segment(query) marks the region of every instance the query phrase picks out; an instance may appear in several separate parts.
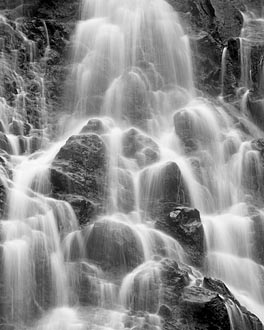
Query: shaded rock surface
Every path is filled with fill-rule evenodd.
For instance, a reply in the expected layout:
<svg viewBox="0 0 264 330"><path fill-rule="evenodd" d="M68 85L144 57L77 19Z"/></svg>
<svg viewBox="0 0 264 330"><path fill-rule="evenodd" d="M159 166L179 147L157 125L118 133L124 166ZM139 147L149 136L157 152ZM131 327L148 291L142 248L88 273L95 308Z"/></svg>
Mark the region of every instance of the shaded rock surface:
<svg viewBox="0 0 264 330"><path fill-rule="evenodd" d="M187 269L173 261L165 260L163 264L162 278L163 284L163 301L165 306L167 306L166 313L161 313L164 320L163 329L173 329L180 330L184 329L195 330L199 329L222 330L233 329L230 322L230 311L229 306L235 306L241 313L241 319L236 320L235 326L242 325L247 327L247 329L263 329L262 325L256 316L252 314L239 304L230 292L223 282L210 278L205 278L202 283L191 286L188 286L190 280Z"/></svg>
<svg viewBox="0 0 264 330"><path fill-rule="evenodd" d="M202 266L204 258L205 252L205 238L203 226L201 222L200 215L198 210L180 206L176 206L168 203L165 208L163 213L157 221L155 225L157 229L161 230L168 234L177 240L183 247L187 254L190 259L190 262L197 266Z"/></svg>
<svg viewBox="0 0 264 330"><path fill-rule="evenodd" d="M140 194L141 192L140 200L142 209L148 212L154 219L161 213L162 213L166 203L172 202L176 203L180 205L190 205L190 198L188 190L181 173L180 169L176 163L172 162L168 162L163 164L147 168L142 171L140 178Z"/></svg>
<svg viewBox="0 0 264 330"><path fill-rule="evenodd" d="M55 198L67 200L73 207L79 220L80 225L90 220L96 212L96 210L102 209L105 198L106 188L106 169L107 165L105 144L99 136L95 134L80 135L72 136L60 150L53 162L50 172L50 178L52 194Z"/></svg>
<svg viewBox="0 0 264 330"><path fill-rule="evenodd" d="M98 220L93 224L87 240L87 254L89 259L98 264L104 269L118 268L121 271L131 270L143 262L143 247L140 239L130 226L124 223L116 222L109 219L101 219L103 220ZM100 240L101 244L97 244Z"/></svg>

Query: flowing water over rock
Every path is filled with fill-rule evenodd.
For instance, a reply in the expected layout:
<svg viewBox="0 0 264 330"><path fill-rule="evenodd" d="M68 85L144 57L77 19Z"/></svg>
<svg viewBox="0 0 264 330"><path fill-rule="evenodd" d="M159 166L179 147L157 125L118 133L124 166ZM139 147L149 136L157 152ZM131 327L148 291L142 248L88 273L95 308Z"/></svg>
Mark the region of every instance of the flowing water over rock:
<svg viewBox="0 0 264 330"><path fill-rule="evenodd" d="M71 106L74 111L65 128L65 133L54 143L41 138L41 148L37 151L28 148L22 153L17 136L25 136L22 125L25 118L19 109L0 100L1 133L0 138L5 160L0 169L3 194L8 206L1 220L1 248L0 261L4 271L1 275L1 319L6 326L45 330L74 329L153 329L170 328L164 320L171 317L171 308L177 314L180 329L187 329L189 322L211 329L207 319L196 320L198 314L207 312L220 329L263 329L258 319L247 311L242 305L264 322L264 260L260 233L264 233L263 200L263 133L241 112L219 101L213 102L195 95L192 73L191 55L188 38L184 33L176 13L165 0L85 0L82 4L82 16L73 37L74 49L71 79L75 81L76 88ZM230 291L220 281L203 279L202 273L224 280ZM3 55L3 68L8 69Z"/></svg>

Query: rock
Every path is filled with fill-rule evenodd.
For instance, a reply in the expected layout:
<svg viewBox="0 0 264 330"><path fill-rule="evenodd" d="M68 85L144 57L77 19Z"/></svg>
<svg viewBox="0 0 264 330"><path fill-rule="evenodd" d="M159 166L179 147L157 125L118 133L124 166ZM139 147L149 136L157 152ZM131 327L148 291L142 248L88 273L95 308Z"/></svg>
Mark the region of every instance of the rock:
<svg viewBox="0 0 264 330"><path fill-rule="evenodd" d="M163 304L159 307L158 315L162 317L162 318L166 318L167 319L171 318L172 314L172 311L171 310L167 305Z"/></svg>
<svg viewBox="0 0 264 330"><path fill-rule="evenodd" d="M85 213L92 216L94 212L93 204L97 206L95 208L102 209L104 202L106 191L106 171L107 165L105 144L97 134L89 134L85 135L80 135L72 136L60 150L53 162L51 167L50 174L51 188L53 196L68 200L72 204L73 208L78 209L79 220L82 224L92 219L85 219ZM85 211L82 207L85 205L90 205L90 209Z"/></svg>
<svg viewBox="0 0 264 330"><path fill-rule="evenodd" d="M0 170L0 220L4 218L6 211L7 195L6 187L2 180L1 175L1 167Z"/></svg>
<svg viewBox="0 0 264 330"><path fill-rule="evenodd" d="M24 123L22 121L14 120L9 124L9 131L10 133L15 135L18 136L23 135L24 131Z"/></svg>
<svg viewBox="0 0 264 330"><path fill-rule="evenodd" d="M253 121L259 128L263 130L264 128L264 101L257 96L253 93L251 92L248 97L247 103L247 107Z"/></svg>
<svg viewBox="0 0 264 330"><path fill-rule="evenodd" d="M78 220L80 226L84 226L89 223L91 219L95 218L97 214L102 212L103 211L99 208L101 207L102 209L102 205L94 203L90 200L84 197L85 196L75 195L69 195L65 194L60 196L58 194L59 199L62 199L68 202L72 207Z"/></svg>
<svg viewBox="0 0 264 330"><path fill-rule="evenodd" d="M262 214L258 212L254 213L251 218L253 221L253 233L254 237L252 241L253 243L253 254L255 261L259 263L264 266L264 244L263 240L264 230L264 219Z"/></svg>
<svg viewBox="0 0 264 330"><path fill-rule="evenodd" d="M242 306L238 302L230 292L223 282L210 278L204 278L202 285L188 285L190 281L188 274L191 270L183 271L183 265L179 265L174 261L167 259L163 265L162 277L163 287L163 302L166 306L165 310L168 311L167 306L171 313L163 313L163 328L168 330L181 329L198 330L196 329L221 330L244 329L250 330L257 329L263 330L263 327L257 317L249 312ZM230 318L232 320L233 328L231 325Z"/></svg>
<svg viewBox="0 0 264 330"><path fill-rule="evenodd" d="M255 197L254 198L253 205L262 205L263 200L264 188L264 170L263 166L264 162L264 156L263 139L256 139L251 141L251 145L243 151L243 156L241 164L241 183L246 192L251 196Z"/></svg>
<svg viewBox="0 0 264 330"><path fill-rule="evenodd" d="M144 134L138 130L134 128L130 128L129 130L125 132L122 139L123 151L124 156L128 158L133 158L137 160L138 165L143 167L151 164L159 160L160 156L159 148L157 144L153 140L153 139Z"/></svg>
<svg viewBox="0 0 264 330"><path fill-rule="evenodd" d="M221 61L222 57L223 45L210 34L212 33L205 31L200 31L195 34L195 36L191 36L190 42L191 46L194 51L194 67L196 83L199 89L211 95L215 96L220 94L221 90ZM210 54L210 56L207 55Z"/></svg>
<svg viewBox="0 0 264 330"><path fill-rule="evenodd" d="M237 92L241 78L241 70L240 51L241 53L240 44L240 38L229 38L227 44L226 53L224 63L224 72L222 72L223 77L222 86L222 95L226 101L231 101L235 99L237 95Z"/></svg>
<svg viewBox="0 0 264 330"><path fill-rule="evenodd" d="M190 205L190 200L189 193L183 178L180 170L177 164L173 162L166 162L166 163L155 165L147 168L142 171L140 177L140 196L141 208L146 211L147 211L155 218L162 212L165 204L172 202L179 204L186 205Z"/></svg>
<svg viewBox="0 0 264 330"><path fill-rule="evenodd" d="M147 127L147 122L151 117L151 110L149 102L148 93L148 88L144 80L145 79L141 72L136 72L132 71L123 73L121 77L120 83L117 88L116 93L120 94L120 99L118 104L113 104L112 107L117 107L117 109L113 109L112 112L118 111L122 111L122 119L127 122L134 126L144 129ZM113 116L121 116L117 112L117 114Z"/></svg>
<svg viewBox="0 0 264 330"><path fill-rule="evenodd" d="M11 147L6 135L4 133L0 132L0 151L4 151L8 153L11 153Z"/></svg>
<svg viewBox="0 0 264 330"><path fill-rule="evenodd" d="M134 268L143 262L143 247L140 239L130 226L124 223L112 221L109 219L102 219L96 221L92 227L86 245L86 249L88 258L99 265L104 269L110 270L116 268L120 272L124 271L126 272Z"/></svg>
<svg viewBox="0 0 264 330"><path fill-rule="evenodd" d="M172 309L172 313L175 306L179 305L179 300L183 291L185 287L189 285L190 279L188 271L181 269L176 261L169 259L163 259L161 262L161 276L163 288L163 293L162 300L168 307ZM162 317L166 318L165 315Z"/></svg>
<svg viewBox="0 0 264 330"><path fill-rule="evenodd" d="M71 291L72 289L71 302L74 304L79 304L84 306L91 305L98 306L100 302L100 286L98 276L100 275L97 267L93 265L86 262L72 262L69 266L70 277L72 280L70 283Z"/></svg>
<svg viewBox="0 0 264 330"><path fill-rule="evenodd" d="M128 213L134 210L135 208L135 189L133 180L132 175L129 171L121 168L120 168L118 169L117 170L117 182L118 180L117 201L118 209L124 213Z"/></svg>
<svg viewBox="0 0 264 330"><path fill-rule="evenodd" d="M159 310L160 292L161 280L160 278L159 263L155 262L146 262L135 269L132 273L128 275L127 281L126 292L126 308L130 309L134 313L140 313L144 312L144 314L150 313L155 314Z"/></svg>
<svg viewBox="0 0 264 330"><path fill-rule="evenodd" d="M185 288L180 301L181 317L185 318L189 320L190 329L194 329L198 328L205 329L228 329L232 329L230 324L228 312L225 303L224 299L219 296L216 292L213 292L202 287L194 287Z"/></svg>
<svg viewBox="0 0 264 330"><path fill-rule="evenodd" d="M175 206L177 207L172 208L169 213L165 214L157 221L155 225L157 229L161 230L168 234L177 240L183 247L185 251L186 251L191 263L197 266L202 266L205 253L205 236L203 226L200 218L200 214L198 210L185 207Z"/></svg>
<svg viewBox="0 0 264 330"><path fill-rule="evenodd" d="M105 132L105 128L103 123L102 120L95 118L91 118L93 119L89 119L87 123L82 129L80 133L83 134L90 133L94 133L101 134Z"/></svg>

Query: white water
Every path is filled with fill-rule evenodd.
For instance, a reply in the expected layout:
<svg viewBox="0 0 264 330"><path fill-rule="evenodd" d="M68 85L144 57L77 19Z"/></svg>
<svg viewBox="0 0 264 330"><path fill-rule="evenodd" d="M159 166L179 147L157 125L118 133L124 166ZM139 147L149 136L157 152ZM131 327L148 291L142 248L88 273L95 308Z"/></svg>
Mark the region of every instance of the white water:
<svg viewBox="0 0 264 330"><path fill-rule="evenodd" d="M43 330L78 329L124 329L129 316L129 328L136 326L143 330L145 323L157 330L161 328L160 318L156 314L160 301L160 258L167 257L184 262L188 260L180 244L166 235L154 229L150 213L151 206L169 197L175 202L184 197L174 189L168 194L164 176L170 168L174 176L176 163L182 173L185 193L190 195L190 204L201 211L207 240L208 256L206 262L206 270L208 274L224 280L239 300L263 321L264 287L260 279L264 277L263 267L254 261L254 253L252 249L253 221L250 217L250 195L255 188L256 183L263 175L261 160L258 152L252 149L250 139L264 136L247 118L245 113L240 113L223 105L215 105L205 99L195 97L192 74L191 56L187 37L184 33L177 15L164 0L84 0L82 11L82 18L77 26L74 38L74 61L72 79L76 79L76 86L73 117L79 118L63 138L32 155L21 155L16 141L8 126L12 112L21 113L18 109L11 108L1 99L0 106L3 110L0 118L11 146L14 177L8 188L9 206L7 218L0 223L3 234L4 271L7 296L11 299L7 313L9 320L18 324L27 323L33 314L45 315L31 328ZM69 136L78 133L91 116L101 120L104 131L102 137L107 146L109 161L109 195L106 200L107 213L83 230L79 230L75 214L68 203L50 198L48 170L54 158ZM115 248L113 236L118 235L118 242L126 235L130 235L141 258L139 265L132 270L128 268L127 250L120 247L116 259L121 265L118 274L109 274L93 263L95 256L94 249L101 249L103 255L111 256ZM84 289L90 294L90 305L84 310L78 307L85 294ZM249 135L235 126L233 116L237 116L248 129ZM149 315L127 316L129 308L147 311ZM97 233L103 229L107 233L103 242L96 241ZM230 314L236 319L238 311L230 308ZM90 286L82 288L83 277ZM63 230L59 233L58 226L61 222ZM261 199L261 192L255 191L257 197ZM43 312L48 307L50 311L47 315ZM245 78L245 88L249 81Z"/></svg>

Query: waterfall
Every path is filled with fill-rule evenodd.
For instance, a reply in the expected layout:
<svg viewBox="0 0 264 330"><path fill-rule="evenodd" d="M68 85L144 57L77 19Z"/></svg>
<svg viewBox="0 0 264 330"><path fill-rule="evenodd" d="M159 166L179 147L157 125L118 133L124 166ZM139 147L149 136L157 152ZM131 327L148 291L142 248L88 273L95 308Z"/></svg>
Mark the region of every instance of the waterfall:
<svg viewBox="0 0 264 330"><path fill-rule="evenodd" d="M261 152L255 139L263 137L263 133L249 120L246 111L239 112L223 103L196 96L193 77L192 58L188 38L183 29L178 15L165 0L82 0L81 20L77 24L73 38L72 68L69 79L76 83L71 106L73 110L71 118L64 128L64 133L53 142L48 138L45 91L45 82L41 74L34 72L40 90L38 103L42 111L40 129L41 140L37 148L32 148L32 136L26 136L25 149L22 153L20 138L23 133L25 117L23 81L17 76L19 92L14 106L9 106L4 98L0 98L0 130L5 138L13 175L11 180L0 166L1 181L6 188L8 204L4 219L0 221L1 235L0 261L3 266L4 300L4 316L10 324L37 330L132 329L162 329L162 319L158 312L163 302L162 260L172 259L180 265L188 264L190 259L182 243L155 228L156 212L168 203L196 208L200 211L206 239L207 252L204 265L198 270L189 266L182 266L186 274L186 287L200 282L201 273L223 280L239 302L264 322L264 267L256 257L253 240L256 217L262 222L264 213L258 202L263 200L263 173ZM62 147L74 136L82 136L88 122L96 127L94 136L106 146L107 161L106 192L102 210L93 221L81 226L70 202L51 194L51 167ZM247 329L247 322L236 304L226 302L231 328ZM0 69L12 72L3 52L0 56ZM242 72L243 87L249 89L250 81L247 72ZM51 48L46 24L43 20L48 52ZM34 52L29 41L31 60L34 61ZM248 56L245 48L241 60L246 61ZM223 69L225 66L225 49L223 56ZM0 24L7 24L0 16ZM242 35L242 49L245 41ZM64 183L70 182L69 176Z"/></svg>

